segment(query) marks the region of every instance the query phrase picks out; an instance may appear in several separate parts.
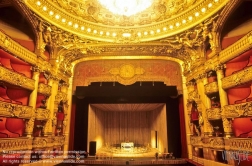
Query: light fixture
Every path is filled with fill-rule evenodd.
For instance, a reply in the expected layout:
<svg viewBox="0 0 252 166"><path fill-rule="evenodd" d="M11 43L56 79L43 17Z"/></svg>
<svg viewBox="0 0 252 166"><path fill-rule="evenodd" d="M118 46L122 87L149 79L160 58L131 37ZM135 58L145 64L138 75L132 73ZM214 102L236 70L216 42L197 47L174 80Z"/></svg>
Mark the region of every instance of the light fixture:
<svg viewBox="0 0 252 166"><path fill-rule="evenodd" d="M130 16L138 13L143 11L151 6L153 2L153 0L98 0L100 4L110 11L111 12L115 14L127 16Z"/></svg>

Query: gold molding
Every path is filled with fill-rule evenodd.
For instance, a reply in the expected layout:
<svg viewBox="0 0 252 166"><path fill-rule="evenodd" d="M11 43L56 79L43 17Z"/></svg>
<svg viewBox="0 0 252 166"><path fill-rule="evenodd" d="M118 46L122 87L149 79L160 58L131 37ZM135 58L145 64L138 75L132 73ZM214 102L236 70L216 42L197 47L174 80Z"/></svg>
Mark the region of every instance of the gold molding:
<svg viewBox="0 0 252 166"><path fill-rule="evenodd" d="M32 146L34 149L38 148L36 149L48 148L53 147L53 141L52 137L34 137L32 142Z"/></svg>
<svg viewBox="0 0 252 166"><path fill-rule="evenodd" d="M223 149L223 150L225 149L225 145L224 138L222 137L204 137L203 140L203 147L208 148L219 149Z"/></svg>
<svg viewBox="0 0 252 166"><path fill-rule="evenodd" d="M205 85L204 84L205 90L205 94L207 95L211 95L209 94L215 93L219 91L218 86L218 85L217 81L209 83Z"/></svg>
<svg viewBox="0 0 252 166"><path fill-rule="evenodd" d="M0 101L0 116L9 117L14 117L26 119L29 119L34 116L35 111L32 107L28 106L19 105L5 102Z"/></svg>
<svg viewBox="0 0 252 166"><path fill-rule="evenodd" d="M227 150L242 151L252 153L252 139L250 138L225 138L225 149Z"/></svg>
<svg viewBox="0 0 252 166"><path fill-rule="evenodd" d="M67 94L63 92L58 91L56 96L55 97L55 102L58 103L62 100L62 101L66 101L67 99Z"/></svg>
<svg viewBox="0 0 252 166"><path fill-rule="evenodd" d="M65 136L55 136L51 139L53 139L53 145L56 146L63 146L65 142Z"/></svg>
<svg viewBox="0 0 252 166"><path fill-rule="evenodd" d="M223 89L227 89L237 86L250 82L252 79L252 66L251 66L249 67L248 67L229 76L222 78L222 87Z"/></svg>

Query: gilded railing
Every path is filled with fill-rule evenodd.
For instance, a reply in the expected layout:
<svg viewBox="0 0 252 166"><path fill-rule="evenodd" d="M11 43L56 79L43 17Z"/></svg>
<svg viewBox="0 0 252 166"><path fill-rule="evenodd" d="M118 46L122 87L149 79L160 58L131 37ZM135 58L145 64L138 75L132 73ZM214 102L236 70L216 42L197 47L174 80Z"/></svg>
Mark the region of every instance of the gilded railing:
<svg viewBox="0 0 252 166"><path fill-rule="evenodd" d="M205 137L207 138L203 138L203 147L207 147L217 149L225 149L225 145L224 138L222 137Z"/></svg>
<svg viewBox="0 0 252 166"><path fill-rule="evenodd" d="M219 53L219 58L220 62L224 64L230 60L238 56L244 52L248 50L252 47L252 32L249 32L249 33L233 44Z"/></svg>
<svg viewBox="0 0 252 166"><path fill-rule="evenodd" d="M222 113L225 117L229 118L233 118L247 116L252 116L252 102L248 102L244 103L230 105L227 105L223 107Z"/></svg>
<svg viewBox="0 0 252 166"><path fill-rule="evenodd" d="M0 141L0 150L1 152L6 151L6 152L11 151L28 150L32 149L32 138L26 137L20 137L16 138L1 138Z"/></svg>
<svg viewBox="0 0 252 166"><path fill-rule="evenodd" d="M37 120L47 120L50 116L50 110L41 108L37 108L35 114L36 121Z"/></svg>
<svg viewBox="0 0 252 166"><path fill-rule="evenodd" d="M38 93L39 93L49 96L51 95L51 87L52 86L41 83L39 83L38 86Z"/></svg>
<svg viewBox="0 0 252 166"><path fill-rule="evenodd" d="M222 119L221 110L221 108L211 108L206 110L207 119L210 120L215 120Z"/></svg>
<svg viewBox="0 0 252 166"><path fill-rule="evenodd" d="M212 82L205 85L205 94L207 95L218 92L219 91L218 87L218 83L216 82Z"/></svg>
<svg viewBox="0 0 252 166"><path fill-rule="evenodd" d="M8 82L8 83L20 86L26 89L33 90L35 86L35 81L33 79L27 78L27 77L12 71L4 67L0 66L0 80L3 80L4 82Z"/></svg>
<svg viewBox="0 0 252 166"><path fill-rule="evenodd" d="M225 138L225 149L228 150L238 151L243 152L241 151L246 152L244 151L251 153L252 153L252 139L250 138Z"/></svg>
<svg viewBox="0 0 252 166"><path fill-rule="evenodd" d="M7 117L14 117L26 119L30 119L30 118L35 115L34 114L35 110L31 107L30 106L26 106L15 104L4 102L0 101L0 116Z"/></svg>
<svg viewBox="0 0 252 166"><path fill-rule="evenodd" d="M37 55L34 53L25 48L18 43L13 40L2 32L0 30L0 47L2 47L4 49L8 49L8 53L9 52L14 55L20 57L18 58L22 59L27 62L31 64L35 65L37 61Z"/></svg>
<svg viewBox="0 0 252 166"><path fill-rule="evenodd" d="M203 146L202 137L198 136L191 136L190 139L191 145L197 147L202 147Z"/></svg>
<svg viewBox="0 0 252 166"><path fill-rule="evenodd" d="M223 78L222 81L222 87L223 89L227 89L240 85L250 82L252 79L252 66L246 68L245 69L238 72L229 76Z"/></svg>

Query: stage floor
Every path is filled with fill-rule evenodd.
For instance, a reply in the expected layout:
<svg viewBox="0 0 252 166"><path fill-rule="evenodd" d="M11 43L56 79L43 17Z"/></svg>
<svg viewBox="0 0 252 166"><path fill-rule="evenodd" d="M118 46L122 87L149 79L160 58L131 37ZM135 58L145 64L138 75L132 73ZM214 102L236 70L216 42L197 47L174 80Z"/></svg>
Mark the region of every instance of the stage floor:
<svg viewBox="0 0 252 166"><path fill-rule="evenodd" d="M157 150L159 149L149 148L133 148L129 150L124 150L120 148L108 148L104 147L99 149L98 149L96 153L96 159L111 159L117 157L137 158L141 157L142 158L151 158L155 159L155 154L160 152Z"/></svg>

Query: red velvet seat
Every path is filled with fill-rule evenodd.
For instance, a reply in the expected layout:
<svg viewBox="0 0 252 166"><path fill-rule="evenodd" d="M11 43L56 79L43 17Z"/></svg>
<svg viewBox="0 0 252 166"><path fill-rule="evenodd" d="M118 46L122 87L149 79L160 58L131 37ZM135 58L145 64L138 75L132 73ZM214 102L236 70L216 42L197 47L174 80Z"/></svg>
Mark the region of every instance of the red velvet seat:
<svg viewBox="0 0 252 166"><path fill-rule="evenodd" d="M0 133L2 133L2 136L7 137L12 137L10 138L19 137L21 133L22 134L22 132L20 132L20 128L22 127L23 129L24 125L20 125L20 124L21 123L14 120L15 121L10 120L12 121L7 120L12 118L7 118L1 117L0 120ZM20 122L20 120L23 121L22 119L18 119Z"/></svg>

